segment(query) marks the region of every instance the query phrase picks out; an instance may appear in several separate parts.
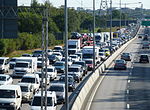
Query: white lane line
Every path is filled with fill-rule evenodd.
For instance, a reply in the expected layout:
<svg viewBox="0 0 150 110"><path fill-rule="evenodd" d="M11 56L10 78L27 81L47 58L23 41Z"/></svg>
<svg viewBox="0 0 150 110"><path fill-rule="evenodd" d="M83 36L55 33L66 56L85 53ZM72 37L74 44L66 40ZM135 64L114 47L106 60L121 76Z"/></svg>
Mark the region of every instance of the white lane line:
<svg viewBox="0 0 150 110"><path fill-rule="evenodd" d="M128 80L128 83L130 83L130 80Z"/></svg>
<svg viewBox="0 0 150 110"><path fill-rule="evenodd" d="M130 104L127 104L127 109L130 109Z"/></svg>

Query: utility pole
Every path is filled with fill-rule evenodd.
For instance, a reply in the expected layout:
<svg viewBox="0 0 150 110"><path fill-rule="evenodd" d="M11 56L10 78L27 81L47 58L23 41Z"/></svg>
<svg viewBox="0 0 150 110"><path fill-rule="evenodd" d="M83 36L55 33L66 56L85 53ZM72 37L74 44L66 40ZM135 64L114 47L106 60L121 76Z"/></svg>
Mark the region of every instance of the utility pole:
<svg viewBox="0 0 150 110"><path fill-rule="evenodd" d="M68 13L67 4L67 0L65 0L65 7L64 11L65 15L65 110L69 110L69 105L68 90Z"/></svg>
<svg viewBox="0 0 150 110"><path fill-rule="evenodd" d="M95 0L93 0L93 73L95 70L95 62L96 64L95 59Z"/></svg>
<svg viewBox="0 0 150 110"><path fill-rule="evenodd" d="M126 9L126 2L125 5L125 28L126 26L126 18L127 14Z"/></svg>
<svg viewBox="0 0 150 110"><path fill-rule="evenodd" d="M112 55L112 0L110 0L110 41L111 53Z"/></svg>
<svg viewBox="0 0 150 110"><path fill-rule="evenodd" d="M122 19L121 15L122 17L121 5L121 0L120 1L120 30L121 28L121 17Z"/></svg>

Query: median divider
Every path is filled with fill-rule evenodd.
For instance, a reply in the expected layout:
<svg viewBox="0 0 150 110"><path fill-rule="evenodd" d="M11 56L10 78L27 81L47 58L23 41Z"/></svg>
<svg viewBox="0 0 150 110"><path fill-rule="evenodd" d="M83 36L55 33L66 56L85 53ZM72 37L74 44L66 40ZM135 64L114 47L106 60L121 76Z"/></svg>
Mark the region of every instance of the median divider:
<svg viewBox="0 0 150 110"><path fill-rule="evenodd" d="M73 104L71 108L71 110L82 110L82 109L84 105L85 101L87 101L87 96L88 98L90 91L91 93L91 90L97 81L98 79L99 81L100 75L100 74L104 72L117 57L132 41L136 39L136 37L133 38L129 41L123 45L115 52L105 61L96 69L94 73L92 73L92 74L85 84L80 91ZM87 102L90 107L91 102Z"/></svg>

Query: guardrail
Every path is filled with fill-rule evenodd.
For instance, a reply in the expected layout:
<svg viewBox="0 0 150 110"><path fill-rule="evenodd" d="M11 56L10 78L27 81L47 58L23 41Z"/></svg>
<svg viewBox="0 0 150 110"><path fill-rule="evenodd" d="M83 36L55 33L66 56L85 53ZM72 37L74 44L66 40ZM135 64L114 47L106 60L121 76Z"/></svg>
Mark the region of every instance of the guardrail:
<svg viewBox="0 0 150 110"><path fill-rule="evenodd" d="M134 34L134 38L133 38L129 41L123 45L115 52L110 56L112 57L110 57L97 68L94 73L90 73L92 74L90 75L88 80L84 83L84 87L83 85L82 88L81 87L78 95L76 95L76 100L75 98L74 102L70 108L72 110L81 110L83 109L83 105L85 102L85 101L89 95L90 92L94 85L100 77L100 74L104 72L106 68L108 68L113 61L115 59L116 59L117 56L120 55L120 54L132 41L136 39L136 37L135 37L140 27L138 24L136 28L137 29L135 33Z"/></svg>

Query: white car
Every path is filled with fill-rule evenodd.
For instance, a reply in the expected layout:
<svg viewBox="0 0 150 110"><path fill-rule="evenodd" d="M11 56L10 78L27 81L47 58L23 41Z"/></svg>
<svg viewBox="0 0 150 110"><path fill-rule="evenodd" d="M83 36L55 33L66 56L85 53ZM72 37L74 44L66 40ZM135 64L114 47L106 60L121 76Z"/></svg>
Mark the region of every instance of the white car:
<svg viewBox="0 0 150 110"><path fill-rule="evenodd" d="M47 91L47 110L56 110L57 105L57 101L56 92L52 91L51 93L51 91ZM39 92L35 94L33 99L31 103L30 110L41 110L41 91L39 91ZM45 90L43 93L43 96L45 96ZM45 104L43 100L44 109L45 108Z"/></svg>
<svg viewBox="0 0 150 110"><path fill-rule="evenodd" d="M68 56L71 57L73 62L78 61L80 60L80 56L79 58L78 55L72 55Z"/></svg>
<svg viewBox="0 0 150 110"><path fill-rule="evenodd" d="M34 93L38 91L40 86L40 79L38 74L29 74L31 73L24 75L21 80L22 83L31 83L33 87L34 91Z"/></svg>
<svg viewBox="0 0 150 110"><path fill-rule="evenodd" d="M0 85L8 85L13 83L13 81L12 77L11 77L8 75L4 74L0 74Z"/></svg>
<svg viewBox="0 0 150 110"><path fill-rule="evenodd" d="M47 73L49 76L51 81L52 80L53 80L57 78L57 71L55 67L53 66L48 66L47 69ZM45 72L45 67L44 70Z"/></svg>
<svg viewBox="0 0 150 110"><path fill-rule="evenodd" d="M37 62L37 66L38 68L42 68L42 57L38 57ZM49 65L49 59L47 59L47 65ZM44 58L44 60L45 60L45 59ZM44 62L45 64L45 61Z"/></svg>
<svg viewBox="0 0 150 110"><path fill-rule="evenodd" d="M42 72L40 71L35 73L39 75L39 78L40 78L40 82L42 82ZM48 75L48 77L47 77L47 85L50 84L50 76ZM45 85L45 75L43 76L44 79L43 79L43 83ZM40 83L41 84L41 83Z"/></svg>
<svg viewBox="0 0 150 110"><path fill-rule="evenodd" d="M73 62L71 57L68 57L68 65L71 66ZM65 62L65 57L63 57L61 61Z"/></svg>
<svg viewBox="0 0 150 110"><path fill-rule="evenodd" d="M62 55L60 52L53 52L54 56L55 54L56 56L59 60L60 61L61 61L63 56Z"/></svg>

